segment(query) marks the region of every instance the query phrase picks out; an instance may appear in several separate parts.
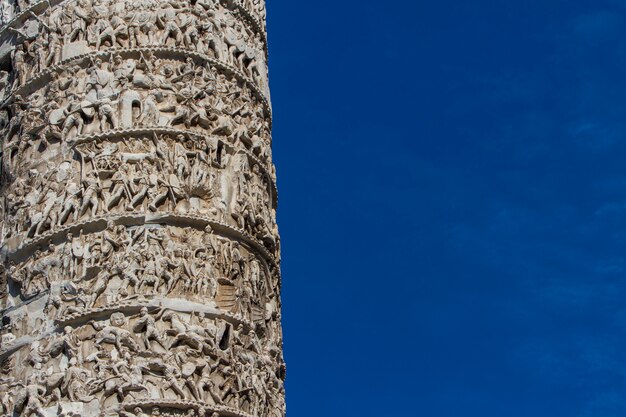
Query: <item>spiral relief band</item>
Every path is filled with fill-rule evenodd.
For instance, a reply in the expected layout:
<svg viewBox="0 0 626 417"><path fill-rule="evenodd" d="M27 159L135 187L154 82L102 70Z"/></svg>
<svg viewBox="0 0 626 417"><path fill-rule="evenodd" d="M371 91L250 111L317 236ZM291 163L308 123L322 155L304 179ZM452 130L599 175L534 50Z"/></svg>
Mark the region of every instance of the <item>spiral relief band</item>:
<svg viewBox="0 0 626 417"><path fill-rule="evenodd" d="M265 4L264 0L0 0L0 132L2 136L0 186L2 215L0 227L0 416L113 416L282 417L285 413L280 290L280 239L276 225L277 189L271 150L271 110L266 61Z"/></svg>

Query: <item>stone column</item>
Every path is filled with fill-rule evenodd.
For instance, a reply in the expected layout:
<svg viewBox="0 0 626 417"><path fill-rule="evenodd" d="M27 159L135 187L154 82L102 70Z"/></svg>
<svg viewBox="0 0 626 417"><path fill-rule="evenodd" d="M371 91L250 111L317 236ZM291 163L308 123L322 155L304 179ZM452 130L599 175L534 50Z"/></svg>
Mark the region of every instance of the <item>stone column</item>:
<svg viewBox="0 0 626 417"><path fill-rule="evenodd" d="M0 416L127 416L278 417L284 415L284 367L280 318L280 242L275 221L277 197L271 151L271 120L266 59L265 6L263 0L15 0L1 0L0 67L1 190L2 202L0 288Z"/></svg>

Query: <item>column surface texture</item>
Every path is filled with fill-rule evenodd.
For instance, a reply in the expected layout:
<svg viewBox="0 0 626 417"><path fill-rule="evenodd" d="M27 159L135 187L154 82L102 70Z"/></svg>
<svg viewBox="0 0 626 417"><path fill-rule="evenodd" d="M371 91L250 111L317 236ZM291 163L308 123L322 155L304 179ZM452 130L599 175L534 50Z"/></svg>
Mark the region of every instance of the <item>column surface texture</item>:
<svg viewBox="0 0 626 417"><path fill-rule="evenodd" d="M1 190L2 201L0 289L0 416L115 416L280 417L285 415L280 292L280 242L275 220L277 197L271 151L271 110L268 86L264 0L53 0L37 2L0 0L0 78Z"/></svg>

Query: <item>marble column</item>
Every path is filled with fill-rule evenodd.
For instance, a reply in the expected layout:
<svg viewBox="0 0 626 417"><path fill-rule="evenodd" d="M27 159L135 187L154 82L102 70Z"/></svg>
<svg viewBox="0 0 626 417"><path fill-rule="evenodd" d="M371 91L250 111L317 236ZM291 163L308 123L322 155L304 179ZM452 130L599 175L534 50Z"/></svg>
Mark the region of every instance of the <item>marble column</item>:
<svg viewBox="0 0 626 417"><path fill-rule="evenodd" d="M271 106L269 100L264 0L74 0L58 1L1 0L0 9L0 75L1 183L0 348L0 416L120 416L277 417L285 415L280 289L280 240L276 225L277 190L271 151Z"/></svg>

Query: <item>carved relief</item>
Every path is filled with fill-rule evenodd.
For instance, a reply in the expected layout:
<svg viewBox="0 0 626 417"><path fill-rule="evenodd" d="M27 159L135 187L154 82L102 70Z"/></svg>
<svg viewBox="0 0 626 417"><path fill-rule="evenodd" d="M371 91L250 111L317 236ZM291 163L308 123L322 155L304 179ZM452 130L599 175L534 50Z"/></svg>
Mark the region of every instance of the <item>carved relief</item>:
<svg viewBox="0 0 626 417"><path fill-rule="evenodd" d="M0 30L0 169L0 384L0 416L138 416L283 417L285 412L280 304L280 241L276 224L275 174L271 152L271 110L268 99L265 33L265 5L263 0L48 0L44 2L0 0L0 23L9 23Z"/></svg>
<svg viewBox="0 0 626 417"><path fill-rule="evenodd" d="M76 137L104 132L113 129L126 129L142 127L176 127L211 133L234 145L251 150L262 160L269 161L270 126L265 109L244 83L209 66L197 64L190 58L183 62L169 59L161 59L150 53L137 60L114 55L108 63L97 57L89 68L72 67L60 73L52 73L50 82L44 87L32 93L28 101L18 95L11 98L4 129L6 140L5 153L13 160L17 152L30 148L45 149L49 144L60 142L71 144Z"/></svg>
<svg viewBox="0 0 626 417"><path fill-rule="evenodd" d="M194 408L194 412L212 410L232 410L241 415L271 416L271 409L278 405L274 399L283 393L284 366L280 352L275 346L266 344L251 330L223 319L212 319L202 314L178 312L174 310L142 307L135 313L116 312L101 318L86 318L85 322L77 327L67 326L61 331L23 346L12 355L14 364L10 375L18 376L24 383L19 383L5 376L2 380L9 394L2 405L5 409L12 409L19 415L46 414L57 410L75 412L79 415L97 415L96 411L130 413L121 409L126 403L149 404L153 399L191 401L202 406ZM143 412L142 405L137 405L132 412Z"/></svg>
<svg viewBox="0 0 626 417"><path fill-rule="evenodd" d="M165 212L201 216L238 228L259 240L272 252L277 252L279 239L276 230L271 181L251 155L227 147L217 138L153 133L151 137L121 137L114 140L85 142L76 145L73 159L65 160L56 166L25 166L20 170L28 175L25 180L17 179L12 186L12 193L7 201L5 239L34 239L46 233L51 233L75 223L106 215L143 212L148 213Z"/></svg>
<svg viewBox="0 0 626 417"><path fill-rule="evenodd" d="M265 30L266 12L266 7L265 0L240 0L240 3L244 9L245 9L252 15L254 19L258 21L262 26L263 31Z"/></svg>
<svg viewBox="0 0 626 417"><path fill-rule="evenodd" d="M209 226L203 231L189 228L154 226L127 226L110 224L103 232L88 234L81 232L77 235L69 232L59 244L51 244L44 250L38 250L24 262L18 263L11 261L8 269L4 275L11 292L7 299L8 305L15 306L39 296L46 296L44 309L47 316L61 321L65 317L135 300L175 298L201 303L264 328L266 323L279 309L278 289L280 285L275 271L247 245L216 235ZM11 331L16 338L30 334L37 328L43 330L32 311L18 309L7 317L28 317L30 325Z"/></svg>
<svg viewBox="0 0 626 417"><path fill-rule="evenodd" d="M115 2L79 0L61 3L56 9L47 9L43 15L31 14L38 27L38 36L29 36L18 29L10 28L23 42L14 46L12 61L14 88L23 85L26 81L52 66L86 53L115 49L149 47L155 46L188 50L211 57L230 65L255 81L263 91L267 91L267 66L265 60L265 46L260 33L254 33L236 13L217 2L210 1L186 2L169 1L163 2L141 1Z"/></svg>

